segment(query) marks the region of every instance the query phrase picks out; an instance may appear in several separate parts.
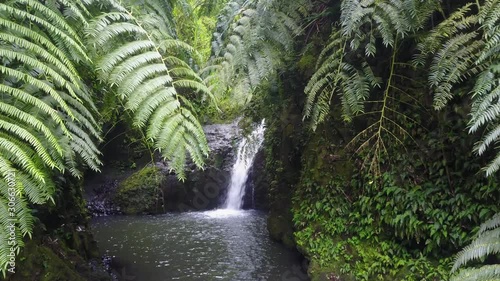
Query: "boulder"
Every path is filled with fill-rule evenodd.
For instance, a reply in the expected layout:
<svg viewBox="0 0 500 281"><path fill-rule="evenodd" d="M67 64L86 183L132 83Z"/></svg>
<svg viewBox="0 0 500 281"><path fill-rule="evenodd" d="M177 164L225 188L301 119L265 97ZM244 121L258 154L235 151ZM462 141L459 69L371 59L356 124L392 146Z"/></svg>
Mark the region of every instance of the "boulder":
<svg viewBox="0 0 500 281"><path fill-rule="evenodd" d="M161 213L163 210L160 191L158 187L165 177L158 167L146 166L123 181L119 185L113 201L118 206L119 210L125 214Z"/></svg>

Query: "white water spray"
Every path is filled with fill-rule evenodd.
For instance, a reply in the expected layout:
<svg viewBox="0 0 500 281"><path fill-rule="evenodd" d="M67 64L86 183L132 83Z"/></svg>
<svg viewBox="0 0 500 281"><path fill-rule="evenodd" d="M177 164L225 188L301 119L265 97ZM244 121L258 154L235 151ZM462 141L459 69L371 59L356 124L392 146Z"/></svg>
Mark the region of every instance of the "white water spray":
<svg viewBox="0 0 500 281"><path fill-rule="evenodd" d="M223 209L236 210L241 209L245 192L245 184L247 180L249 171L253 163L254 159L264 140L265 120L262 120L261 124L247 137L240 142L237 152L237 159L232 169L230 186Z"/></svg>

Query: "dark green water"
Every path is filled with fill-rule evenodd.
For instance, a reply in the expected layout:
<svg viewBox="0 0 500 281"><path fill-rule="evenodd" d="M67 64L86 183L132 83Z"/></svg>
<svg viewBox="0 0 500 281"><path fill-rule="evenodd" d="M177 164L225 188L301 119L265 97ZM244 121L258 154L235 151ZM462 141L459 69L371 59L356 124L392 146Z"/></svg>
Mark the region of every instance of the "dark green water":
<svg viewBox="0 0 500 281"><path fill-rule="evenodd" d="M266 214L254 211L229 211L221 210L213 212L170 214L159 216L131 216L101 217L93 220L93 229L100 248L105 253L117 257L121 264L118 270L119 280L143 281L192 280L265 281L299 281L308 280L305 274L300 271L300 260L297 254L270 240L266 227Z"/></svg>

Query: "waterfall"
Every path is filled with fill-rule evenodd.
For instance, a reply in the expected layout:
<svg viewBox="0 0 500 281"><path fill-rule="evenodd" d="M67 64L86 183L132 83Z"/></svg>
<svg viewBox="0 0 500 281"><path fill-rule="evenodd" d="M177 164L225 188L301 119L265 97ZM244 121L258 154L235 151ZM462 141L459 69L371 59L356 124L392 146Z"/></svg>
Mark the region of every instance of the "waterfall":
<svg viewBox="0 0 500 281"><path fill-rule="evenodd" d="M241 209L243 203L243 199L245 191L245 184L247 180L249 171L253 163L254 159L264 140L265 120L262 120L259 126L248 136L241 141L238 146L236 161L232 169L231 176L231 180L226 200L223 209L237 210Z"/></svg>

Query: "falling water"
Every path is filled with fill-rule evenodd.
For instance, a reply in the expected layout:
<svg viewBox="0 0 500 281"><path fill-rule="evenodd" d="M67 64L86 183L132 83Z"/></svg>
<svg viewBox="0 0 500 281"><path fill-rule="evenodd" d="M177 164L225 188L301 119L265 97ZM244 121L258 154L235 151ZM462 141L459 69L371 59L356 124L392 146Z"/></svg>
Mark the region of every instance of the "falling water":
<svg viewBox="0 0 500 281"><path fill-rule="evenodd" d="M240 142L237 152L237 158L232 170L231 177L231 181L224 208L231 210L237 210L241 209L245 190L245 184L247 180L249 171L256 155L264 140L265 120L262 120L261 124L247 137Z"/></svg>

